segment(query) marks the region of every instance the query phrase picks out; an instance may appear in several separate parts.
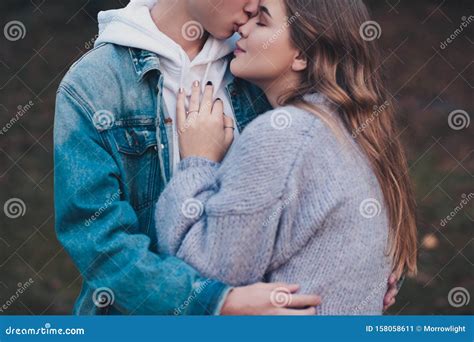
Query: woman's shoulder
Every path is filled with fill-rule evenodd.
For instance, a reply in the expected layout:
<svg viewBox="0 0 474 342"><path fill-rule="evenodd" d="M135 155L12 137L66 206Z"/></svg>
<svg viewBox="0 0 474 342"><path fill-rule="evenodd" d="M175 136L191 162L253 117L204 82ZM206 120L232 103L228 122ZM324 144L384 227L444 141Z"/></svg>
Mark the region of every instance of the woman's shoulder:
<svg viewBox="0 0 474 342"><path fill-rule="evenodd" d="M289 105L276 108L261 115L248 125L246 134L252 146L260 146L265 150L278 151L277 159L286 161L297 159L299 155L301 163L294 163L293 166L308 167L314 168L320 174L331 175L331 179L336 179L344 183L358 177L365 177L372 178L371 168L358 145L333 109L324 96L317 94L305 95L306 102L311 106L301 106Z"/></svg>
<svg viewBox="0 0 474 342"><path fill-rule="evenodd" d="M336 118L336 115L331 111L330 107L324 97L318 94L313 94L305 97L308 103L312 104L311 109L306 106L288 105L275 108L260 115L251 122L246 128L243 133L247 140L265 145L275 144L278 146L284 144L289 144L300 150L305 142L313 141L311 143L318 145L325 144L327 147L338 148L343 140L338 139L338 133L343 132L342 126L338 123L332 127L329 121L324 119L325 115L331 118ZM334 128L338 126L339 130Z"/></svg>
<svg viewBox="0 0 474 342"><path fill-rule="evenodd" d="M248 124L243 133L249 139L258 139L264 141L273 141L276 143L287 143L291 140L297 144L300 140L304 140L313 130L318 129L318 121L317 117L293 105L279 107L261 114Z"/></svg>

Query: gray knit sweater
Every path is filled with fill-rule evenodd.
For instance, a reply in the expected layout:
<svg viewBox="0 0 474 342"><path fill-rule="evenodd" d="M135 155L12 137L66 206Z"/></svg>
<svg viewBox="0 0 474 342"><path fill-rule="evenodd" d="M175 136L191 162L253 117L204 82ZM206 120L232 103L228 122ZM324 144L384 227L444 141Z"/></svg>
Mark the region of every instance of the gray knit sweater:
<svg viewBox="0 0 474 342"><path fill-rule="evenodd" d="M298 283L302 286L300 293L314 293L322 296L322 305L317 308L318 314L341 315L360 315L381 314L386 286L391 269L391 262L387 255L388 221L379 184L367 161L348 134L346 142L337 138L331 129L314 115L292 106L287 106L262 114L246 127L221 164L197 157L186 158L179 163L178 169L157 203L156 216L159 252L174 255L184 260L206 276L236 286L262 281ZM321 96L313 95L310 99L321 106L325 104Z"/></svg>

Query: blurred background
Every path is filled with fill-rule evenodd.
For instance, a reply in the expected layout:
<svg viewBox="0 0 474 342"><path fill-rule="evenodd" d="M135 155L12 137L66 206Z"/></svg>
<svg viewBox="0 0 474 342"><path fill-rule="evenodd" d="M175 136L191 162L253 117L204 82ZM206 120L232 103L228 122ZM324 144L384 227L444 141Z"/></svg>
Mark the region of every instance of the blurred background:
<svg viewBox="0 0 474 342"><path fill-rule="evenodd" d="M473 0L386 0L366 0L381 31L380 41L384 56L382 68L386 71L389 91L397 102L401 137L409 156L411 175L415 184L419 211L419 275L406 279L395 305L386 313L392 315L437 314L474 314L474 245L474 154L474 125L470 122L473 114L474 56ZM73 62L92 48L97 32L97 13L102 10L126 6L127 0L1 0L0 5L0 293L0 314L70 314L76 296L80 290L80 275L55 237L53 197L53 155L52 135L56 89L63 76ZM20 288L22 293L11 300Z"/></svg>

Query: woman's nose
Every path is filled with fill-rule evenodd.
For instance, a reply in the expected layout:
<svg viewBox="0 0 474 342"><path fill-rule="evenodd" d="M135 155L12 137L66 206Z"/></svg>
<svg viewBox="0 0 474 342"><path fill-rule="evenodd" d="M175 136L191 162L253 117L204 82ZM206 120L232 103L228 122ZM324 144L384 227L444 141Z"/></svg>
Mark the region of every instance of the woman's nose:
<svg viewBox="0 0 474 342"><path fill-rule="evenodd" d="M246 24L240 26L238 31L240 35L244 38L247 38L251 30L252 24L253 26L253 20L254 22L255 18L251 18Z"/></svg>

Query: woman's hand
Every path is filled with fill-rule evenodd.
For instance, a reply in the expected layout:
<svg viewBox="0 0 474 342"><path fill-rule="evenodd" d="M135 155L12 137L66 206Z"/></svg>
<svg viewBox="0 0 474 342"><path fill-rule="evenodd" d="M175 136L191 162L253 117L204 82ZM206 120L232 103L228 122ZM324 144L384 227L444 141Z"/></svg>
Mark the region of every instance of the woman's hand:
<svg viewBox="0 0 474 342"><path fill-rule="evenodd" d="M201 157L216 162L221 162L230 146L233 140L233 136L234 124L233 119L227 116L223 112L223 101L219 99L212 100L213 88L212 84L208 83L205 88L201 102L200 100L201 92L199 82L197 81L193 83L191 98L188 112L186 111L185 104L186 93L181 88L177 97L177 128L179 136L179 146L181 159L192 156Z"/></svg>
<svg viewBox="0 0 474 342"><path fill-rule="evenodd" d="M404 279L403 274L402 276L395 274L397 273L392 273L389 278L388 281L388 288L386 294L385 294L383 303L384 305L383 310L385 311L393 305L394 305L396 300L395 299L398 293L402 283Z"/></svg>

